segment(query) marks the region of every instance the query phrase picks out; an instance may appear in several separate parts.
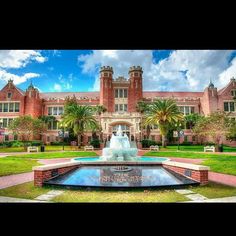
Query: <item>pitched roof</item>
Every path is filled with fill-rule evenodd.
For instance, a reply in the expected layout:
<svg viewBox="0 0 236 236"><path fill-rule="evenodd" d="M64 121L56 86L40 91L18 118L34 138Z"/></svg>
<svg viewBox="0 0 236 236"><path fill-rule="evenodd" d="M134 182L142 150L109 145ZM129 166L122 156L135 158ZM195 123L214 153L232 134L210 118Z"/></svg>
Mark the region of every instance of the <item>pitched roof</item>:
<svg viewBox="0 0 236 236"><path fill-rule="evenodd" d="M203 92L171 92L155 91L144 91L143 93L143 97L147 98L164 97L192 97L196 98L197 97L201 97L203 96Z"/></svg>
<svg viewBox="0 0 236 236"><path fill-rule="evenodd" d="M74 96L79 99L80 98L95 99L99 98L99 92L49 92L47 93L40 93L40 97L44 99L64 99L68 96L72 97L72 96L76 95Z"/></svg>

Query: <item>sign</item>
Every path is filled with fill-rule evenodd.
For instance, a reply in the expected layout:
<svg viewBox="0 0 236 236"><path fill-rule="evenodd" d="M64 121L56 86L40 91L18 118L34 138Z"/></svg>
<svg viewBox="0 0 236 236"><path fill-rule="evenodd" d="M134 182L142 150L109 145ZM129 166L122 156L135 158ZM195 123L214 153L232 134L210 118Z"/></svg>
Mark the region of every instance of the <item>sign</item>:
<svg viewBox="0 0 236 236"><path fill-rule="evenodd" d="M182 130L180 131L179 132L179 136L182 137L184 136L184 131Z"/></svg>
<svg viewBox="0 0 236 236"><path fill-rule="evenodd" d="M63 137L63 132L64 131L60 130L58 132L59 137Z"/></svg>
<svg viewBox="0 0 236 236"><path fill-rule="evenodd" d="M67 138L69 137L69 131L65 131L64 133L64 137Z"/></svg>
<svg viewBox="0 0 236 236"><path fill-rule="evenodd" d="M173 131L173 137L178 137L178 131Z"/></svg>

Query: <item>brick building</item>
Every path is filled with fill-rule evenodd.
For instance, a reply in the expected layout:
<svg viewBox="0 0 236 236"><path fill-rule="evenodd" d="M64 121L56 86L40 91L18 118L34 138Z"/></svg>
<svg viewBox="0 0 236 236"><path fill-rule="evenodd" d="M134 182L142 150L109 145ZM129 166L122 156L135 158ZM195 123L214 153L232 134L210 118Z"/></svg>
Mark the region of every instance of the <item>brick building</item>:
<svg viewBox="0 0 236 236"><path fill-rule="evenodd" d="M236 115L234 98L236 95L236 81L233 77L226 86L219 90L211 83L205 88L203 92L170 92L148 91L143 91L142 78L143 71L141 67L131 67L128 74L129 78L127 79L123 77L113 78L113 68L108 66L106 67L101 67L100 74L100 92L63 92L41 93L31 84L25 92L15 86L12 80L9 80L7 84L0 90L0 122L1 128L0 141L18 139L10 134L7 129L9 122L16 117L22 115L31 115L35 117L42 115L54 115L59 122L64 110L64 104L66 96L75 96L79 104L84 105L104 105L107 109L106 113L101 114L100 118L102 125L104 139L109 139L112 133L116 131L118 125L122 125L122 129L129 136L130 140L139 140L147 137L146 131L141 129L140 125L142 117L141 113L137 112L136 107L137 102L141 100L150 102L157 98L163 99L167 98L171 98L175 99L181 111L186 115L192 113L197 113L207 115L214 111L221 110L231 112L232 116ZM58 122L49 123L48 131L43 138L45 142L59 141L58 132ZM159 130L152 126L150 138L159 142L161 138ZM180 141L196 142L192 134L190 130L185 130L185 136ZM87 143L91 138L91 133L87 133L82 142Z"/></svg>

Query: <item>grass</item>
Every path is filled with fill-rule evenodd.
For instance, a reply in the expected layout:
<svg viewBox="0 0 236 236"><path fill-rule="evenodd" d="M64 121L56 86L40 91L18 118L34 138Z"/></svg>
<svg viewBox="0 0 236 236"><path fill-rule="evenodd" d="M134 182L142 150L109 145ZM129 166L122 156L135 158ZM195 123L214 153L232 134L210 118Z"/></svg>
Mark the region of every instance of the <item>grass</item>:
<svg viewBox="0 0 236 236"><path fill-rule="evenodd" d="M47 193L51 189L35 187L33 184L33 182L29 182L27 183L26 183L18 185L3 189L0 189L0 196L4 196L11 197L29 199L33 199L39 196L40 195Z"/></svg>
<svg viewBox="0 0 236 236"><path fill-rule="evenodd" d="M25 152L24 147L0 147L0 153L13 152ZM45 151L61 151L63 150L63 146L58 146L46 145L45 147ZM64 150L67 151L72 151L71 146L64 146ZM40 151L40 146L39 149Z"/></svg>
<svg viewBox="0 0 236 236"><path fill-rule="evenodd" d="M61 152L43 153L34 153L18 155L17 153L17 155L6 157L9 158L9 157L12 158L36 159L48 159L61 158L78 157L84 157L93 156L97 156L97 154L95 152L83 151L68 152L64 151L66 152Z"/></svg>
<svg viewBox="0 0 236 236"><path fill-rule="evenodd" d="M197 193L198 193L206 197L211 199L214 198L228 197L232 196L236 196L236 188L234 187L218 184L210 182L209 184L205 186L191 187L189 188L192 190Z"/></svg>
<svg viewBox="0 0 236 236"><path fill-rule="evenodd" d="M8 158L0 158L0 176L23 173L32 171L32 167L40 165L37 161L37 160L28 159L16 158L10 158L6 157Z"/></svg>
<svg viewBox="0 0 236 236"><path fill-rule="evenodd" d="M202 163L200 164L204 165L209 166L211 171L226 174L232 175L236 175L236 156L231 155L227 154L218 154L204 153L184 152L156 152L152 151L144 154L144 156L148 156L167 157L188 158L193 159L204 159Z"/></svg>

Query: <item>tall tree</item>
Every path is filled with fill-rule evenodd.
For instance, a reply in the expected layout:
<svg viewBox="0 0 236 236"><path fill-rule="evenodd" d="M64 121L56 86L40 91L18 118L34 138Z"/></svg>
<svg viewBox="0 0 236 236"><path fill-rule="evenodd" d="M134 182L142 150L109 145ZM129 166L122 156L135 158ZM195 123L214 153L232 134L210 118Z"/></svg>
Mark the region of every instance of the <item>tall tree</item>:
<svg viewBox="0 0 236 236"><path fill-rule="evenodd" d="M27 142L31 140L35 135L39 135L45 132L47 128L44 122L41 120L37 118L32 118L31 116L25 115L27 116L21 116L14 119L10 124L8 128L10 130L15 134L16 134L21 137L22 142L23 140L25 151L27 147Z"/></svg>
<svg viewBox="0 0 236 236"><path fill-rule="evenodd" d="M146 130L147 139L149 139L150 138L151 128L150 124L145 124L143 119L143 115L148 112L150 106L151 105L144 101L140 101L137 103L136 110L141 113L141 127L145 128Z"/></svg>
<svg viewBox="0 0 236 236"><path fill-rule="evenodd" d="M107 108L105 106L101 105L96 105L94 108L95 113L99 116L99 127L98 129L100 133L100 140L103 141L102 127L101 120L101 114L107 111Z"/></svg>
<svg viewBox="0 0 236 236"><path fill-rule="evenodd" d="M160 132L162 136L162 146L165 147L166 145L166 138L169 128L170 130L171 124L184 120L183 119L183 115L179 110L176 103L173 99L163 99L165 100L156 99L150 106L146 115L145 116L145 124L151 124L149 125L155 124L159 126Z"/></svg>
<svg viewBox="0 0 236 236"><path fill-rule="evenodd" d="M184 118L186 129L188 129L192 130L195 125L202 117L202 116L197 113L191 113L193 114L186 115Z"/></svg>
<svg viewBox="0 0 236 236"><path fill-rule="evenodd" d="M197 122L193 129L194 133L199 136L202 137L211 137L216 144L216 149L218 152L219 148L219 144L222 144L224 136L228 136L230 133L231 123L229 118L229 114L228 114L224 112L215 112L206 117L204 117Z"/></svg>
<svg viewBox="0 0 236 236"><path fill-rule="evenodd" d="M82 136L83 136L85 131L95 130L98 126L98 124L95 117L94 116L94 109L90 106L83 106L73 103L71 104L66 104L65 107L65 111L62 117L62 121L61 122L67 126L69 128L73 128L73 131L76 136L77 134L78 140L78 144L79 148L81 146L81 142Z"/></svg>

